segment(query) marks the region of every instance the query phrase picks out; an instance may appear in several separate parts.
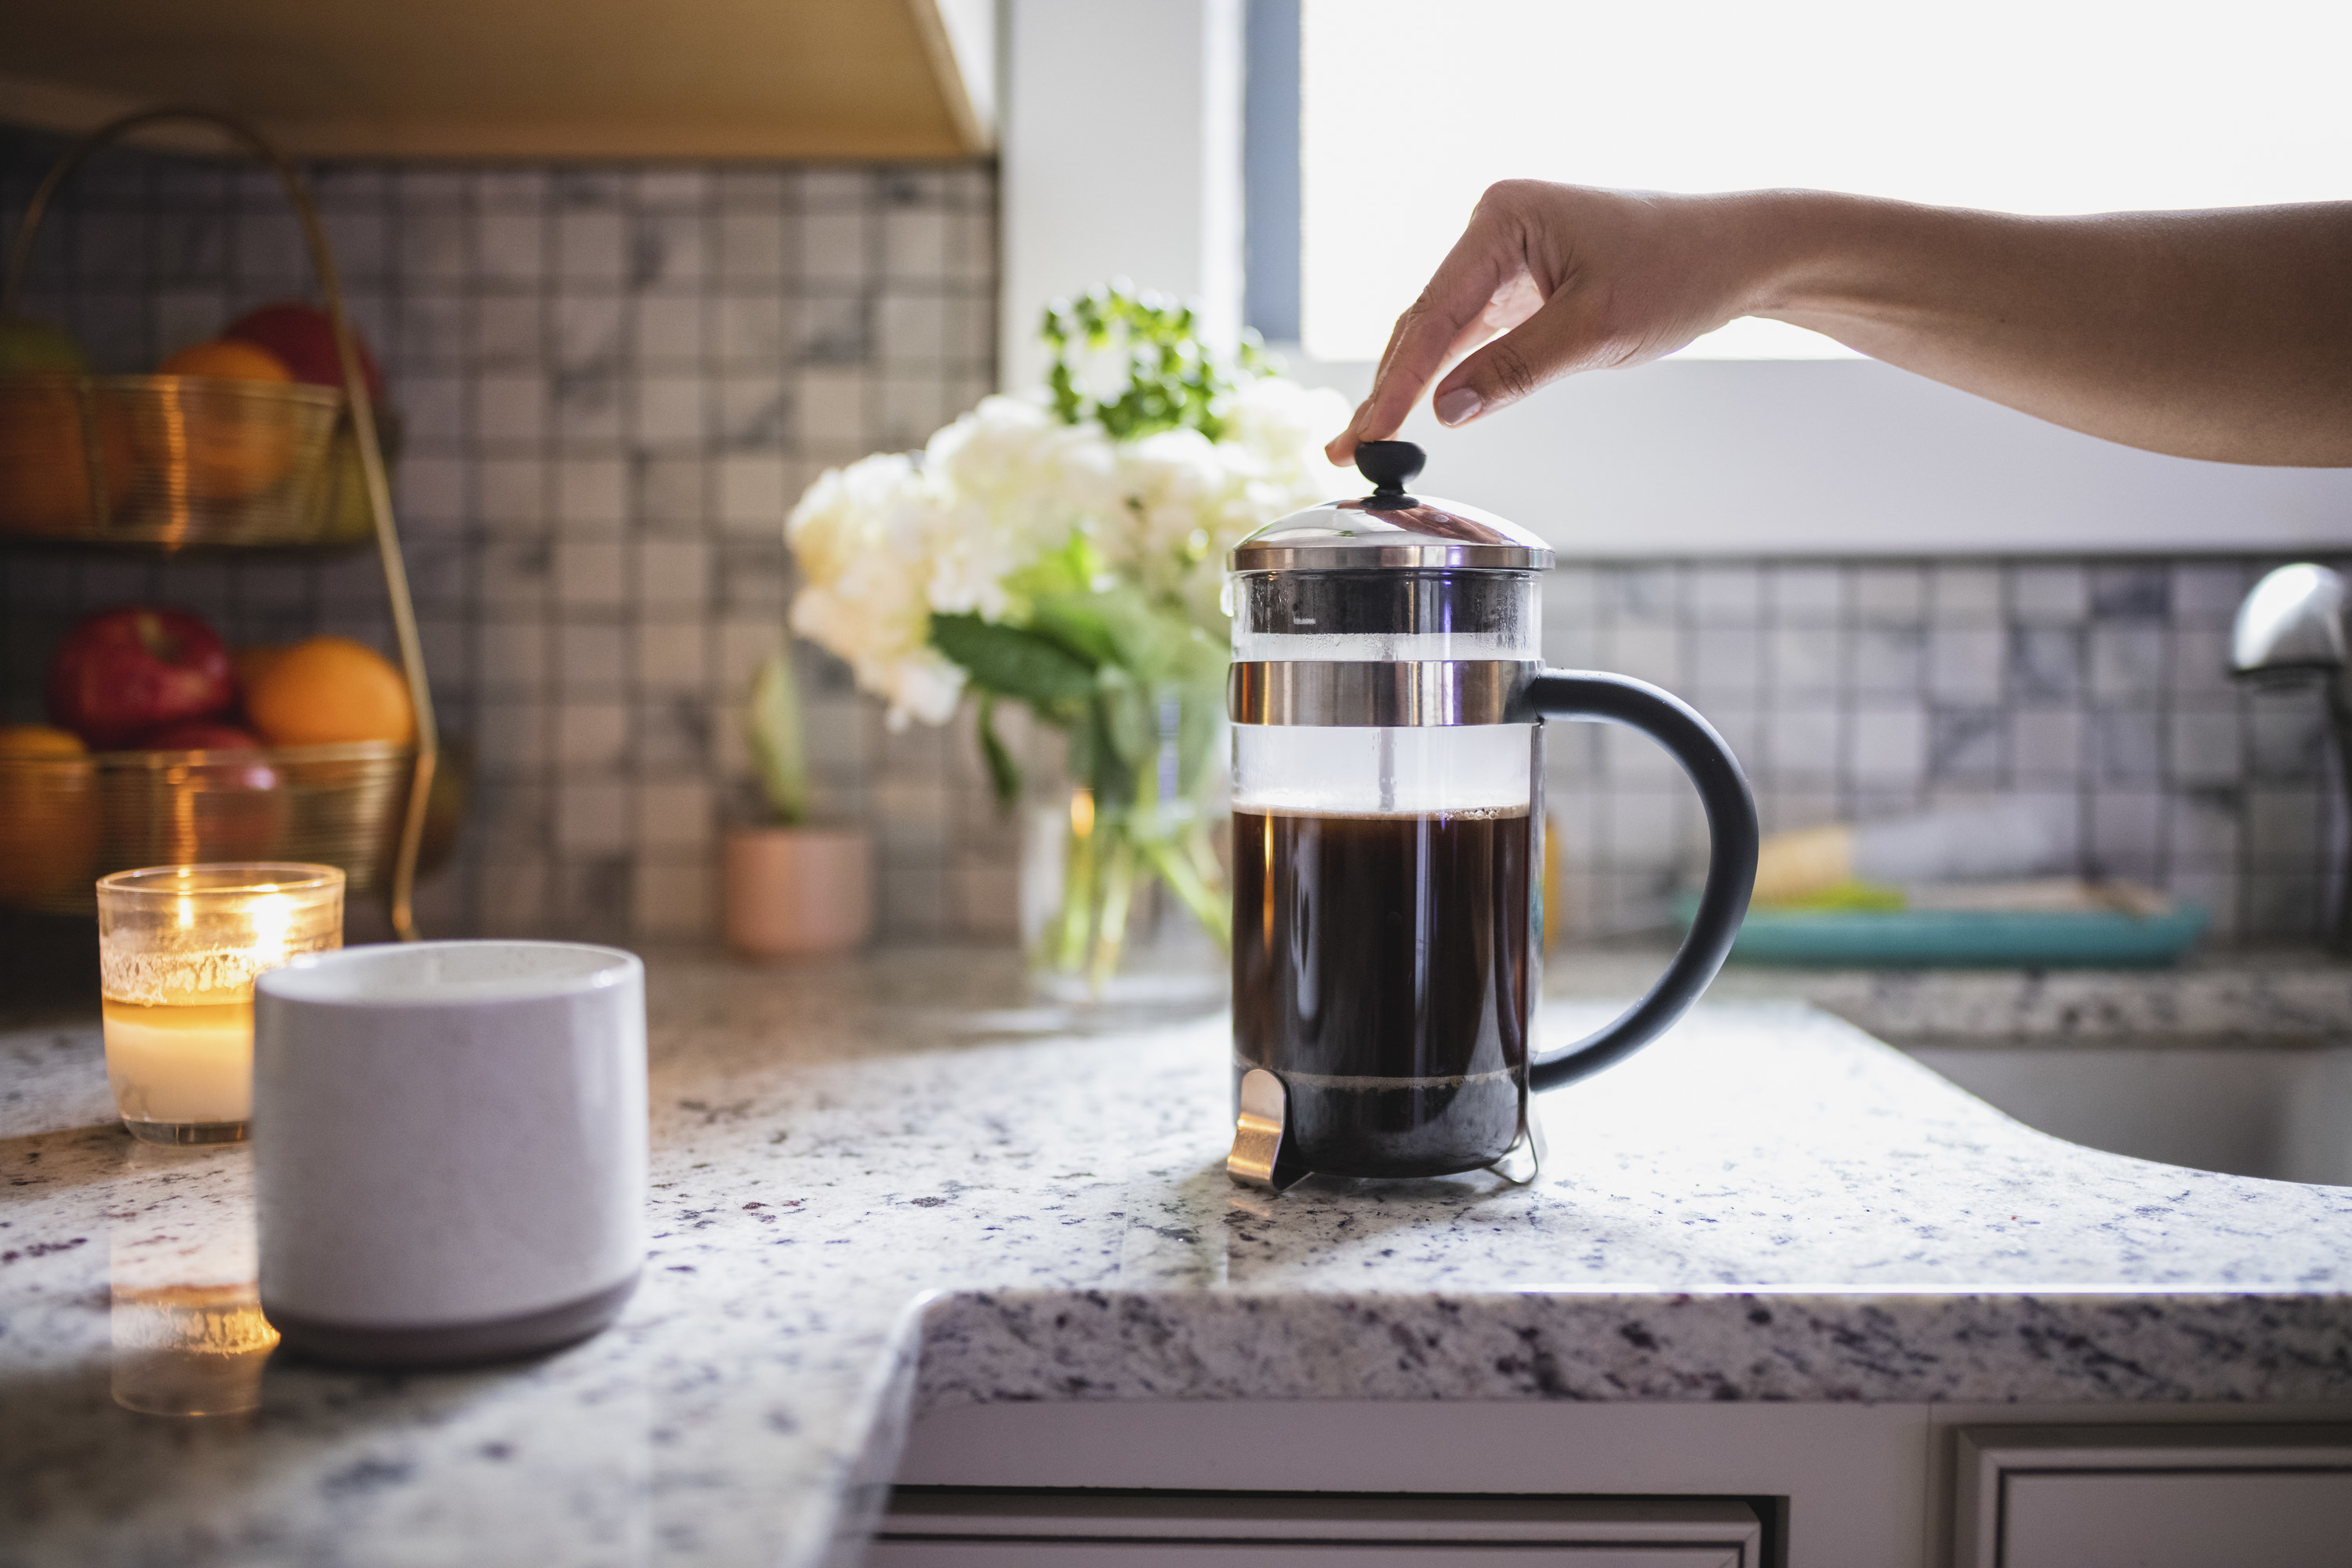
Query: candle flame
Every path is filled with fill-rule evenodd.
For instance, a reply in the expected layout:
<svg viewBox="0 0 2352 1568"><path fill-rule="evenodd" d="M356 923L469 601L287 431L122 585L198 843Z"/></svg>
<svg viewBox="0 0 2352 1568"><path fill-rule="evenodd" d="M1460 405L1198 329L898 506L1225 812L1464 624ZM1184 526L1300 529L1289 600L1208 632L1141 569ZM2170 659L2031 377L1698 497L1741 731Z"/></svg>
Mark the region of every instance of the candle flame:
<svg viewBox="0 0 2352 1568"><path fill-rule="evenodd" d="M272 890L254 899L247 910L252 932L252 955L257 969L273 968L287 962L289 937L295 913L293 900Z"/></svg>

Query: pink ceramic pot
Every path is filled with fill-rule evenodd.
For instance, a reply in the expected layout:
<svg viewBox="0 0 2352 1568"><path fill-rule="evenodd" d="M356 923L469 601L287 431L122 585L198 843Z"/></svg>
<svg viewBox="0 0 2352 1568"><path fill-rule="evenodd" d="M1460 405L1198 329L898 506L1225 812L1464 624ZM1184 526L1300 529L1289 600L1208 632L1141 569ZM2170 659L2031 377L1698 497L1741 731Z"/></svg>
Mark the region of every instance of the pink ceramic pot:
<svg viewBox="0 0 2352 1568"><path fill-rule="evenodd" d="M861 828L802 826L741 829L729 833L725 844L723 932L730 946L744 957L767 959L837 954L859 948L870 938L873 924L872 848L869 836Z"/></svg>

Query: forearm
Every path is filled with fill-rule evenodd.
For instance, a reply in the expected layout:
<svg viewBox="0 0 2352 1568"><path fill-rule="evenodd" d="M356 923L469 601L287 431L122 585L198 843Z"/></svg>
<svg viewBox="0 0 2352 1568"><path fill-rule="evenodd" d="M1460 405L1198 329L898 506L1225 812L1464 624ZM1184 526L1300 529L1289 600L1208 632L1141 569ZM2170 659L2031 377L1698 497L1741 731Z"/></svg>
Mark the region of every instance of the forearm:
<svg viewBox="0 0 2352 1568"><path fill-rule="evenodd" d="M1769 192L1738 199L1748 282L1739 310L1813 329L1879 359L2064 426L2129 445L2184 456L2248 463L2352 466L2352 204L2052 218L2021 217L1807 192Z"/></svg>

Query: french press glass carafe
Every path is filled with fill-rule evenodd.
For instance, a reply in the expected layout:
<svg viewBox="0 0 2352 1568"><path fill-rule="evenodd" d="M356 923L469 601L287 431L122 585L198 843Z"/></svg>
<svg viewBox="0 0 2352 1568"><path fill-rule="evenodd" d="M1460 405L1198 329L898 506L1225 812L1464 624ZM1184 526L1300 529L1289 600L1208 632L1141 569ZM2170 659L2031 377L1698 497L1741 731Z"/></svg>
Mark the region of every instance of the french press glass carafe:
<svg viewBox="0 0 2352 1568"><path fill-rule="evenodd" d="M1534 534L1465 505L1406 493L1423 459L1410 442L1363 444L1356 460L1375 493L1298 511L1250 535L1231 552L1235 1143L1227 1168L1237 1182L1281 1190L1309 1173L1358 1177L1431 1176L1494 1166L1517 1176L1530 1172L1542 1151L1528 1098L1621 1060L1672 1024L1715 976L1743 919L1754 876L1759 833L1753 798L1735 757L1705 720L1668 692L1622 676L1540 667L1540 576L1554 556ZM1711 832L1711 860L1696 920L1679 952L1650 993L1599 1034L1547 1054L1530 1040L1542 934L1542 722L1550 718L1622 722L1654 737L1679 762L1699 791Z"/></svg>

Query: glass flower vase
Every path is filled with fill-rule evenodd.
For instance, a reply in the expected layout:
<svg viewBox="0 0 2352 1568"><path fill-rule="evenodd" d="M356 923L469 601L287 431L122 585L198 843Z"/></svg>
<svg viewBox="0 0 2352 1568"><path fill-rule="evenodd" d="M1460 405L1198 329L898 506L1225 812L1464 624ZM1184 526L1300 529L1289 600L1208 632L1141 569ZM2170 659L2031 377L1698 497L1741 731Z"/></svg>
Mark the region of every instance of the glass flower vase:
<svg viewBox="0 0 2352 1568"><path fill-rule="evenodd" d="M1085 1009L1176 1014L1221 1005L1227 988L1231 914L1225 873L1217 850L1226 825L1223 692L1171 686L1147 692L1111 691L1095 700L1085 721L1070 727L1064 767L1037 769L1024 805L1021 871L1021 924L1034 988L1045 999Z"/></svg>

